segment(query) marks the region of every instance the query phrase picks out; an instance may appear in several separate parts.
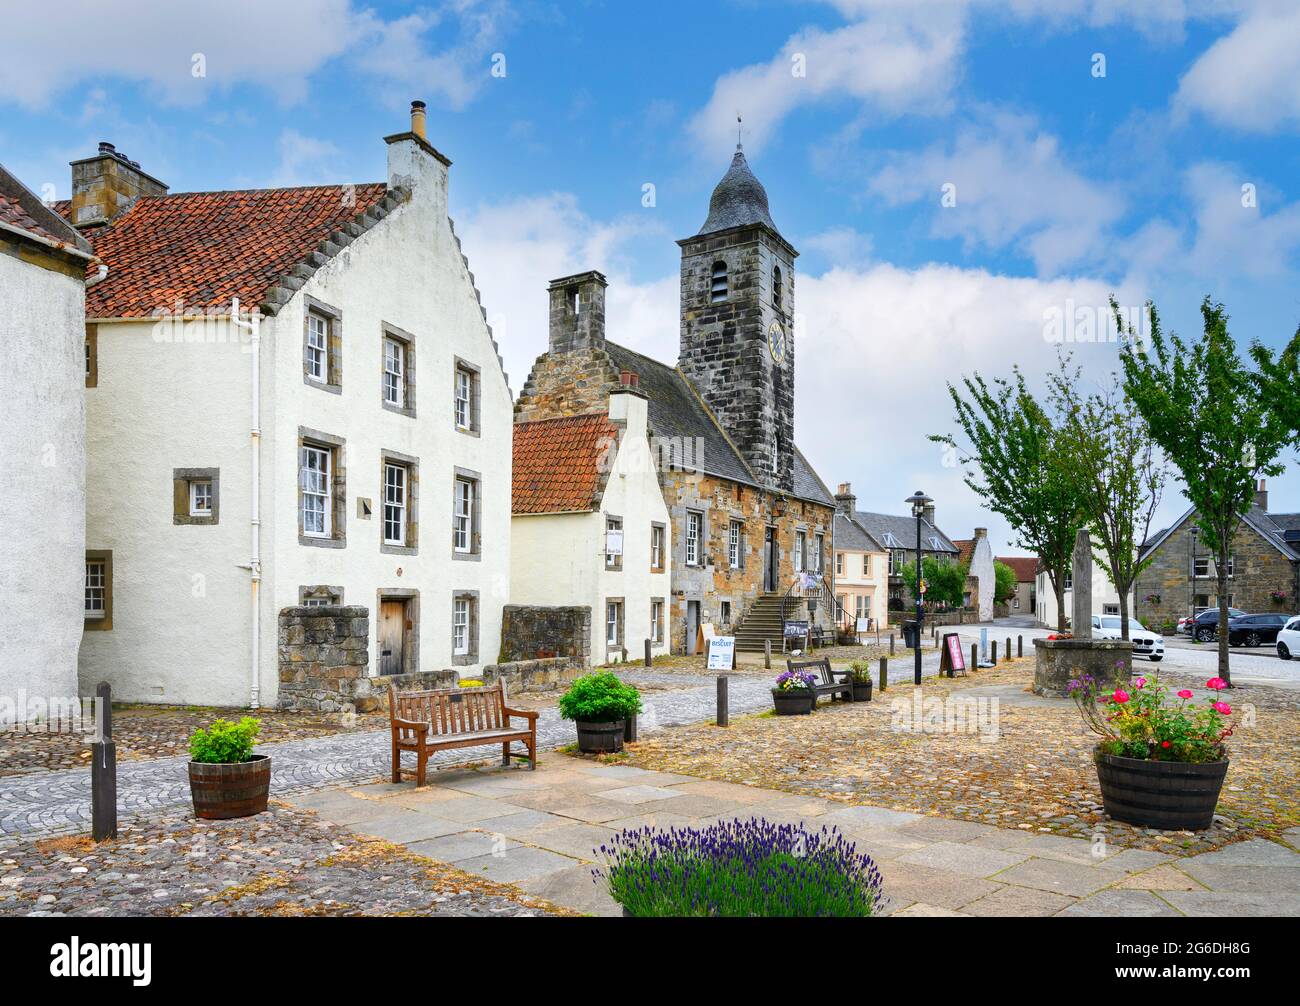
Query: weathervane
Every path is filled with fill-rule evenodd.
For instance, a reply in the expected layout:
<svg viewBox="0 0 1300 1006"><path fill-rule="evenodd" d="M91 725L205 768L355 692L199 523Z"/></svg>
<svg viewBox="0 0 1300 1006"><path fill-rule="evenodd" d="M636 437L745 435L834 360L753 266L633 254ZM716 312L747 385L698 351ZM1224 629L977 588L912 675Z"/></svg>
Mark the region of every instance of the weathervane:
<svg viewBox="0 0 1300 1006"><path fill-rule="evenodd" d="M737 133L737 149L738 151L742 150L742 142L743 120L740 112L738 110L737 117L738 128Z"/></svg>

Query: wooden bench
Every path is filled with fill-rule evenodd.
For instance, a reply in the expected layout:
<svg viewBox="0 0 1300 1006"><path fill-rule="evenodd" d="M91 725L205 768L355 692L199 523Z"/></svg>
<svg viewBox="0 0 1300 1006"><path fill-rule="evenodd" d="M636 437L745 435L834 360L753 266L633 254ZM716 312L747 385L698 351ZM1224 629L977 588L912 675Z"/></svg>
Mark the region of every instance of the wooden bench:
<svg viewBox="0 0 1300 1006"><path fill-rule="evenodd" d="M837 671L832 668L828 658L821 658L816 660L800 661L787 660L787 666L789 671L809 671L820 677L820 682L812 687L815 694L814 702L823 695L830 695L833 702L837 694L843 694L845 701L853 702L853 689L852 672L848 670Z"/></svg>
<svg viewBox="0 0 1300 1006"><path fill-rule="evenodd" d="M401 752L410 751L416 754L417 765L415 775L417 786L425 785L426 767L430 753L440 750L492 744L501 744L503 765L509 765L511 743L517 740L526 744L531 771L536 768L536 723L539 713L507 708L503 681L494 685L475 688L450 688L400 692L390 683L389 687L392 740L392 782L401 783L403 770L400 763ZM525 727L512 726L511 720L516 717L528 721Z"/></svg>

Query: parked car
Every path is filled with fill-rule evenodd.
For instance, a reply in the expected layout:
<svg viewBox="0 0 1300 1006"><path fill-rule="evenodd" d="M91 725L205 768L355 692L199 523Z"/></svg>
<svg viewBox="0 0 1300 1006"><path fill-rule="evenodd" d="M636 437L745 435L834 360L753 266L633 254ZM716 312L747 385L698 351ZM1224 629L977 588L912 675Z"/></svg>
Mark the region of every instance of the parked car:
<svg viewBox="0 0 1300 1006"><path fill-rule="evenodd" d="M1256 647L1266 643L1275 643L1279 634L1291 617L1280 614L1249 614L1229 619L1229 644L1235 646Z"/></svg>
<svg viewBox="0 0 1300 1006"><path fill-rule="evenodd" d="M1195 615L1189 633L1196 641L1207 642L1217 639L1219 612L1218 607L1204 609ZM1240 609L1230 607L1228 610L1229 620L1248 614Z"/></svg>
<svg viewBox="0 0 1300 1006"><path fill-rule="evenodd" d="M1137 619L1129 618L1129 636L1135 656L1146 656L1153 662L1160 662L1164 656L1164 641L1161 635L1148 629ZM1096 638L1117 640L1122 638L1122 622L1120 616L1094 615L1092 619L1094 635Z"/></svg>
<svg viewBox="0 0 1300 1006"><path fill-rule="evenodd" d="M1300 654L1300 617L1292 617L1278 634L1276 646L1278 656L1284 660L1290 660L1293 654Z"/></svg>

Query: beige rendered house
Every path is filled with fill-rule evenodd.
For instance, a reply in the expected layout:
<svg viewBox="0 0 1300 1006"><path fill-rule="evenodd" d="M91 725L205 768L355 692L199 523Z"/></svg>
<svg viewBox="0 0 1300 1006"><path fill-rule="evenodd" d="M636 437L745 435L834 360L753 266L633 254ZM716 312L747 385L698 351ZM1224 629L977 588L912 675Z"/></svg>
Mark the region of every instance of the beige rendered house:
<svg viewBox="0 0 1300 1006"><path fill-rule="evenodd" d="M833 578L835 593L839 605L838 620L841 631L874 631L887 624L889 553L855 518L855 500L849 483L841 483L835 496L840 507L835 515L833 544L834 548Z"/></svg>

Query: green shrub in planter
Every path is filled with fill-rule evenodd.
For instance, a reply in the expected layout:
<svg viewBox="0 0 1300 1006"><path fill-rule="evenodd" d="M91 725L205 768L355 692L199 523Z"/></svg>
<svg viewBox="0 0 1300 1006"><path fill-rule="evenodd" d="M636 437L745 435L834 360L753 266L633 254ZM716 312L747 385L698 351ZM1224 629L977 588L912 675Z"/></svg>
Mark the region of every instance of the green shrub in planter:
<svg viewBox="0 0 1300 1006"><path fill-rule="evenodd" d="M237 724L223 719L216 719L208 729L200 728L194 731L189 740L191 760L198 763L219 764L241 763L250 761L257 735L260 730L260 720L245 716Z"/></svg>
<svg viewBox="0 0 1300 1006"><path fill-rule="evenodd" d="M624 683L615 674L604 672L587 675L576 679L559 701L559 710L564 719L586 722L605 723L628 719L642 710L642 706L638 690Z"/></svg>

